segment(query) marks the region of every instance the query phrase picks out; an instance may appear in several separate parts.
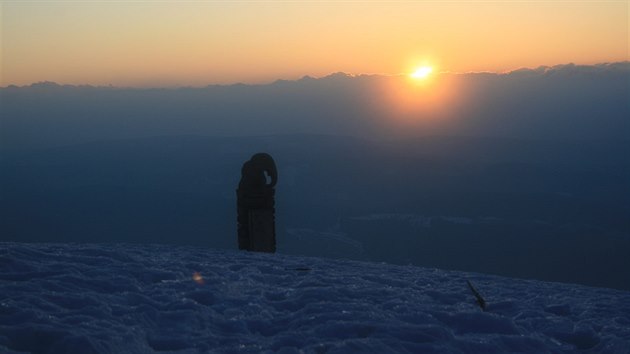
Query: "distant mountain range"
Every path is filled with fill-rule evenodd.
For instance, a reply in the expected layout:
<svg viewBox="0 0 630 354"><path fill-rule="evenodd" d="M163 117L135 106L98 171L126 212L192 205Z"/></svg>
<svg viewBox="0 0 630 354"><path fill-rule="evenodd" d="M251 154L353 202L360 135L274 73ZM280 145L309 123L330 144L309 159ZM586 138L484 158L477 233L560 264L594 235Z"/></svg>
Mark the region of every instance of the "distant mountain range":
<svg viewBox="0 0 630 354"><path fill-rule="evenodd" d="M393 139L435 135L443 136L499 137L533 139L628 139L630 135L630 111L629 98L630 62L586 66L568 65L518 70L503 74L489 73L438 73L429 85L420 89L403 76L360 75L356 76L340 73L317 79L307 77L294 81L278 81L265 85L213 85L202 88L158 89L141 89L61 85L45 82L23 87L12 86L0 89L2 128L0 132L0 151L28 149L113 139L189 134L213 136L239 136L293 134L320 134L354 136L375 139Z"/></svg>

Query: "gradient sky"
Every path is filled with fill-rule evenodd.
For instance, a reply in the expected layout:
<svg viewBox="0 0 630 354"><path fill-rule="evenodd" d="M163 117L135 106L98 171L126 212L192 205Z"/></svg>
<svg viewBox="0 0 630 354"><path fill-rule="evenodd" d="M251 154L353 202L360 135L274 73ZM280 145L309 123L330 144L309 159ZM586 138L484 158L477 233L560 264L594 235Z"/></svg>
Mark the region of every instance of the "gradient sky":
<svg viewBox="0 0 630 354"><path fill-rule="evenodd" d="M1 23L1 60L0 85L24 85L40 81L54 81L59 83L128 86L201 86L214 83L262 83L282 79L294 79L305 75L322 76L335 72L392 74L409 73L418 65L433 65L440 71L506 71L518 68L569 63L585 64L629 60L629 1L623 1L445 1L260 1L0 1Z"/></svg>

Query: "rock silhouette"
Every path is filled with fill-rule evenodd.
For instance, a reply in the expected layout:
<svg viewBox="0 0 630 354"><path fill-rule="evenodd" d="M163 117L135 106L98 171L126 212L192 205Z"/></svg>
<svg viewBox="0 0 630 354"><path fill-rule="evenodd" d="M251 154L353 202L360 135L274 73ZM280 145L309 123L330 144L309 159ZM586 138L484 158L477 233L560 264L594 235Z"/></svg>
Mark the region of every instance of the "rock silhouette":
<svg viewBox="0 0 630 354"><path fill-rule="evenodd" d="M241 172L241 177L237 191L238 247L242 250L274 253L276 249L275 226L275 186L278 178L276 166L272 157L266 153L257 153L244 163Z"/></svg>

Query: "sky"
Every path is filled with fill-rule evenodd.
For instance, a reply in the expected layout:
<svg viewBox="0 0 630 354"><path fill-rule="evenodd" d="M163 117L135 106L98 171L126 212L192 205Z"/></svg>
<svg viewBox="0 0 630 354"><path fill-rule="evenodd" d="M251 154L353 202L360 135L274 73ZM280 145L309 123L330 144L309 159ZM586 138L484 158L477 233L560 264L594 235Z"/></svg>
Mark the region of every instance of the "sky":
<svg viewBox="0 0 630 354"><path fill-rule="evenodd" d="M431 66L437 71L463 72L478 71L502 72L524 67L570 63L590 64L628 60L629 26L629 1L304 1L24 1L0 0L1 24L1 57L0 85L26 85L44 80L61 83L142 87L201 86L209 84L265 83L280 79L294 79L307 75L319 77L339 71L354 74L384 74L391 75L411 73L419 66Z"/></svg>

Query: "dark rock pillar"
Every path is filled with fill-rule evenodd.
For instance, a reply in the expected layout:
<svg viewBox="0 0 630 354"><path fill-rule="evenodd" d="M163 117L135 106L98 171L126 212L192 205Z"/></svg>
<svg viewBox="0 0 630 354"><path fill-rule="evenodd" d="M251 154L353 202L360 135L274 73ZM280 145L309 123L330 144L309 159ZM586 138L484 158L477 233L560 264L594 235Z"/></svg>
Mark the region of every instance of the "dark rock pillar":
<svg viewBox="0 0 630 354"><path fill-rule="evenodd" d="M257 153L243 164L241 178L237 191L237 206L238 240L239 249L243 250L274 253L276 249L275 228L275 186L277 182L277 171L274 160L268 153Z"/></svg>

